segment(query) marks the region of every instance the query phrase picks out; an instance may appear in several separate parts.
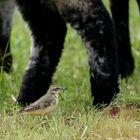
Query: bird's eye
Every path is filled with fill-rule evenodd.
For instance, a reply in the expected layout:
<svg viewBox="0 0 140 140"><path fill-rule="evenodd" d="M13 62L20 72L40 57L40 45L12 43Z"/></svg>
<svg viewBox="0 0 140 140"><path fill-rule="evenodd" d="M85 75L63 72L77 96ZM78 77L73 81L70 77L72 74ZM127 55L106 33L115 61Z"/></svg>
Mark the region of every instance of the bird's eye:
<svg viewBox="0 0 140 140"><path fill-rule="evenodd" d="M55 91L59 90L59 88L57 87L55 87L54 90Z"/></svg>

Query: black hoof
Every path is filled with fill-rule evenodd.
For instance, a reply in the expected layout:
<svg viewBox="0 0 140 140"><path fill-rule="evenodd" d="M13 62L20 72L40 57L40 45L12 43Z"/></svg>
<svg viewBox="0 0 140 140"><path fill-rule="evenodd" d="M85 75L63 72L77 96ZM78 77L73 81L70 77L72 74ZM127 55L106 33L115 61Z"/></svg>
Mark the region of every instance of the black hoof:
<svg viewBox="0 0 140 140"><path fill-rule="evenodd" d="M40 96L30 95L32 94L25 94L27 95L23 94L20 94L17 98L17 103L22 106L26 106L34 102L40 98Z"/></svg>
<svg viewBox="0 0 140 140"><path fill-rule="evenodd" d="M19 96L18 98L17 96L17 102L19 105L24 107L30 104L32 102L28 100L29 99L23 98Z"/></svg>

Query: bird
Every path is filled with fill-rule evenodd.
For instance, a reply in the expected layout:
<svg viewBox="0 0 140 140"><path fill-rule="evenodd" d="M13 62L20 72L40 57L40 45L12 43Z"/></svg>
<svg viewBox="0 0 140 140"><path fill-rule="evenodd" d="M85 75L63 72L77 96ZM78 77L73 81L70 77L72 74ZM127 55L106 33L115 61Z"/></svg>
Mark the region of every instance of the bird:
<svg viewBox="0 0 140 140"><path fill-rule="evenodd" d="M56 86L51 86L45 95L43 96L33 103L26 107L25 107L19 111L20 114L24 114L37 115L45 115L50 113L54 111L56 108L58 104L58 100L59 102L58 98L60 91L66 90L65 89L64 87Z"/></svg>

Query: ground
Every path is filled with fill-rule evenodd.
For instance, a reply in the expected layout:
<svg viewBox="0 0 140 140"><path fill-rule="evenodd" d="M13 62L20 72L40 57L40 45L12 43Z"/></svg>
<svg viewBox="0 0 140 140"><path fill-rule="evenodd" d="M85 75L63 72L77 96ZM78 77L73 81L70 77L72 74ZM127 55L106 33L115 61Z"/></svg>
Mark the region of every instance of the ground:
<svg viewBox="0 0 140 140"><path fill-rule="evenodd" d="M10 76L2 72L0 74L0 139L13 140L11 139L23 140L21 139L41 140L45 139L52 140L80 140L78 139L93 140L140 140L140 109L136 109L129 106L127 104L136 103L140 103L140 27L139 23L140 19L140 15L135 1L131 1L130 6L131 10L130 14L131 18L130 25L131 36L132 40L133 54L135 58L136 68L133 75L126 80L120 80L120 93L116 101L112 104L118 107L112 107L110 106L104 109L100 110L96 110L92 105L92 100L90 91L89 70L86 51L79 37L76 32L69 27L68 33L65 42L65 46L62 57L58 66L55 74L53 78L53 84L67 87L68 90L61 94L64 99L60 98L60 102L58 108L53 113L48 116L22 116L17 113L20 107L14 104L12 100L11 95L17 96L19 89L22 77L25 70L29 55L30 47L29 49L30 42L28 28L23 21L18 12L15 13L11 40L12 42L12 51L14 59L13 62L13 68ZM105 1L108 6L107 0L106 1ZM113 110L117 109L117 111Z"/></svg>

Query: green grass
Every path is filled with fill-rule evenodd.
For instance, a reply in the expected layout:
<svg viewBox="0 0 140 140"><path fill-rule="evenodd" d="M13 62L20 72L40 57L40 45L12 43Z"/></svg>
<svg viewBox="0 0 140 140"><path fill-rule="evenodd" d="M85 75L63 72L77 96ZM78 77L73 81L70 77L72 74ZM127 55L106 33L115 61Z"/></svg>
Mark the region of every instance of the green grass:
<svg viewBox="0 0 140 140"><path fill-rule="evenodd" d="M67 87L69 89L64 93L62 93L64 100L60 97L60 102L58 107L56 111L49 115L40 117L38 116L22 116L17 113L20 108L14 104L11 98L11 95L17 96L18 94L22 78L24 72L28 61L30 50L30 43L29 32L27 26L23 21L21 17L17 11L14 16L13 25L12 35L11 42L11 46L14 59L13 69L10 75L4 73L0 73L0 139L5 140L22 140L26 139L31 140L78 140L82 139L87 140L136 140L140 139L140 109L133 109L125 108L125 103L133 103L140 102L140 41L140 28L139 24L140 18L139 12L135 1L131 1L130 6L131 9L130 14L130 26L133 50L133 54L135 58L136 68L134 74L126 80L120 80L120 87L121 91L117 99L114 104L120 107L120 112L114 117L109 114L111 107L108 107L102 110L96 110L92 105L92 100L90 91L89 72L88 62L87 55L85 48L76 32L72 28L68 26L69 30L65 42L65 47L59 64L53 78L53 84L60 85ZM106 1L105 1L108 6L107 0Z"/></svg>

